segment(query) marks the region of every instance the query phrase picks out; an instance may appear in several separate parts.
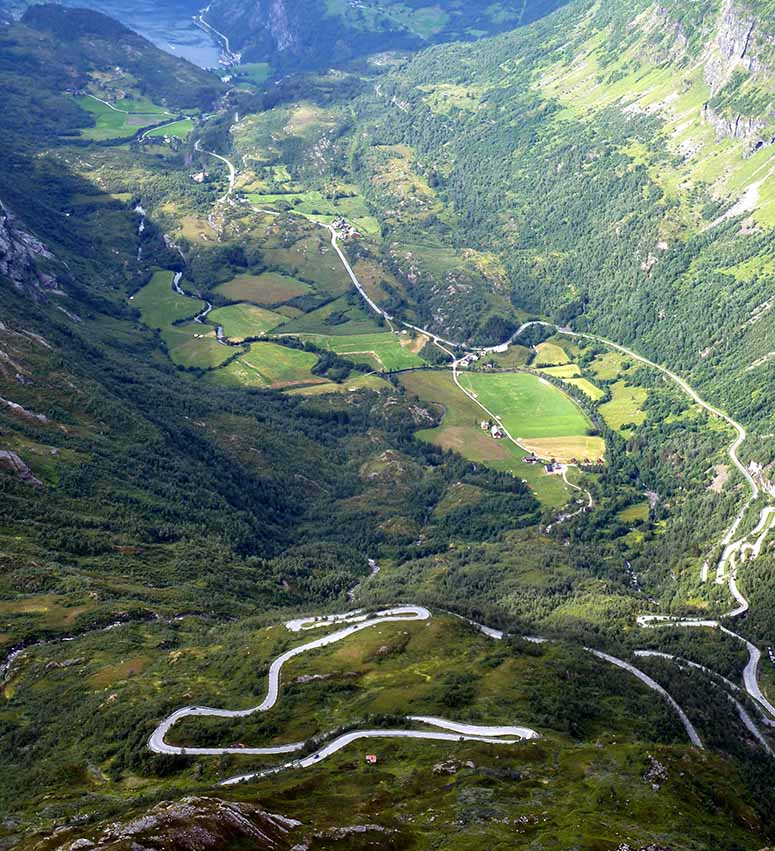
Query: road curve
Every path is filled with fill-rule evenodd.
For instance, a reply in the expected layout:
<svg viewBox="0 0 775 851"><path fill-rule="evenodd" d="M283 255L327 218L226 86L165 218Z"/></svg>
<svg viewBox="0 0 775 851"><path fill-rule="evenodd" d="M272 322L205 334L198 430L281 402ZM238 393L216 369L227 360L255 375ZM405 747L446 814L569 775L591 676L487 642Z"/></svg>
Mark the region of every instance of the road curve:
<svg viewBox="0 0 775 851"><path fill-rule="evenodd" d="M275 774L289 769L306 768L318 764L328 757L358 740L370 738L405 738L453 742L470 741L492 744L514 744L520 741L538 738L538 734L532 729L525 727L493 726L468 725L428 716L408 716L409 720L453 732L388 729L375 729L354 731L341 735L310 755L270 769L240 775L221 781L220 785L230 785Z"/></svg>
<svg viewBox="0 0 775 851"><path fill-rule="evenodd" d="M228 187L226 193L218 199L217 203L223 203L227 201L233 193L236 177L236 169L232 162L227 158L214 152L202 149L200 139L195 142L194 148L197 152L204 153L226 164L228 171Z"/></svg>
<svg viewBox="0 0 775 851"><path fill-rule="evenodd" d="M420 606L403 606L377 612L375 616L350 625L340 630L291 649L283 653L272 662L269 669L267 694L259 706L238 710L229 710L198 706L186 706L173 713L161 722L153 732L148 743L149 749L156 753L171 754L208 755L230 753L246 753L265 754L282 753L298 750L304 743L293 743L273 748L244 749L240 748L186 748L168 744L165 740L167 733L177 722L186 717L207 716L226 718L240 718L271 709L276 703L279 695L280 673L284 664L291 659L305 652L335 643L361 630L392 621L425 620L431 617L430 611Z"/></svg>
<svg viewBox="0 0 775 851"><path fill-rule="evenodd" d="M668 653L662 653L657 650L636 650L634 655L647 658L668 659L676 664L680 668L689 667L701 671L717 681L722 683L730 690L738 693L742 690L730 680L713 670L697 663ZM728 700L734 704L743 725L769 755L774 756L769 743L739 700L728 692L724 692ZM767 718L762 716L765 723L769 723ZM761 714L761 707L757 706L757 708Z"/></svg>
<svg viewBox="0 0 775 851"><path fill-rule="evenodd" d="M568 328L557 327L557 331L563 335L587 339L601 343L622 353L635 360L659 371L672 380L687 395L697 404L706 411L730 425L736 431L736 438L728 449L728 456L734 465L746 479L751 491L749 498L742 506L722 540L723 550L717 568L717 574L723 578L727 562L734 551L736 544L732 542L735 534L750 506L760 495L759 487L736 453L748 435L743 426L726 413L706 402L688 382L669 369L656 363L624 346L597 335L573 331Z"/></svg>
<svg viewBox="0 0 775 851"><path fill-rule="evenodd" d="M379 611L371 617L359 610L317 618L309 617L290 620L285 625L289 631L299 632L325 625L348 624L342 629L289 650L277 657L270 666L266 698L258 706L240 710L229 710L198 706L185 706L170 715L154 729L147 746L152 752L171 755L204 756L235 754L263 756L296 753L304 748L305 742L294 742L268 747L183 747L166 743L166 736L176 723L185 717L208 717L231 718L243 717L270 709L278 701L281 670L286 661L306 651L332 644L360 631L386 622L430 619L431 613L423 606L402 606ZM221 785L228 785L294 768L310 767L358 740L370 738L406 738L455 742L465 740L496 744L509 744L540 737L536 731L526 726L500 725L473 725L432 716L408 716L408 721L435 728L434 730L376 729L350 731L335 738L311 754L266 770L244 774L224 780ZM701 748L702 744L691 722L677 703L660 685L630 663L596 650L584 648L595 656L625 669L662 696L679 716L693 745ZM503 639L506 633L463 618L492 639ZM541 638L528 638L532 641L543 642Z"/></svg>
<svg viewBox="0 0 775 851"><path fill-rule="evenodd" d="M742 693L742 689L727 678L707 667L695 662L664 652L648 650L636 650L635 655L642 658L663 658L674 662L681 668L685 666L699 670L718 682L723 683L730 691L738 694ZM734 703L743 724L762 746L769 755L773 757L773 751L766 739L741 703L731 694L727 693L728 699ZM769 726L771 722L764 713L762 707L754 702L763 722Z"/></svg>
<svg viewBox="0 0 775 851"><path fill-rule="evenodd" d="M541 324L553 327L560 333L568 336L589 339L619 351L637 361L660 371L678 385L681 390L703 409L730 425L736 433L736 437L728 449L728 455L735 466L745 478L750 488L750 495L739 510L721 542L722 552L717 567L717 581L723 581L727 572L727 564L733 565L728 577L728 589L738 605L723 616L733 618L748 612L749 602L737 587L737 560L745 555L756 558L759 554L767 533L771 530L775 516L775 506L766 506L761 510L758 523L752 531L735 540L734 537L748 509L762 495L759 487L751 474L739 458L737 452L747 436L745 428L726 413L705 401L685 380L669 369L656 363L626 347L600 336L575 331L544 322L531 322L524 325L518 330L509 342L513 341L526 328L533 324ZM750 657L742 675L746 691L771 717L771 724L775 719L775 707L764 695L758 683L758 669L761 656L760 650L744 637L721 625L718 620L713 620L655 615L643 615L636 620L640 626L674 626L718 628L746 645ZM753 544L747 540L752 537L757 537Z"/></svg>
<svg viewBox="0 0 775 851"><path fill-rule="evenodd" d="M484 352L505 350L528 328L534 325L543 325L555 328L557 332L568 336L589 339L603 344L663 373L697 404L711 414L723 420L735 430L737 436L728 449L729 458L746 480L751 490L750 496L740 509L721 542L723 549L717 567L717 581L723 581L727 566L731 559L734 566L736 553L744 547L747 535L737 541L732 540L748 509L760 494L758 485L736 453L747 437L746 429L726 413L706 402L685 380L669 369L624 346L597 335L579 332L540 320L525 322L503 345L486 348ZM746 644L749 652L749 662L744 672L744 680L748 693L770 712L775 720L775 709L762 693L757 680L760 651L743 637L725 628L720 628ZM427 335L453 358L453 378L459 389L489 416L497 421L497 417L459 382L458 359L443 346L469 348L449 341L431 332L405 322L400 322L406 327ZM393 318L382 310L366 293L337 242L337 235L334 227L315 222L331 232L331 243L355 287L373 311L389 321ZM660 616L646 616L638 619L640 625L655 625L640 620L662 621L664 625L707 626L720 626L717 621L681 620ZM736 617L748 610L749 603L736 586L736 567L733 567L729 580L729 589L739 605L727 615ZM208 154L224 162L229 170L229 188L219 202L226 201L234 190L235 168L227 158L213 152L203 150L198 139L194 149ZM770 519L767 512L775 512L775 508L768 507L762 510L759 523L763 531L753 550L753 558L758 554L769 527L766 521ZM603 654L599 656L629 670L649 685L649 677L626 663ZM662 692L685 720L685 725L690 723L678 704L654 681L655 690ZM501 425L508 439L521 448L519 442ZM592 503L591 494L586 491L590 507ZM699 740L695 730L690 738Z"/></svg>
<svg viewBox="0 0 775 851"><path fill-rule="evenodd" d="M584 648L595 656L627 671L639 679L647 686L661 695L677 714L683 725L692 744L698 748L702 749L703 745L695 728L684 711L671 695L658 683L638 668L627 662L611 655L591 648Z"/></svg>

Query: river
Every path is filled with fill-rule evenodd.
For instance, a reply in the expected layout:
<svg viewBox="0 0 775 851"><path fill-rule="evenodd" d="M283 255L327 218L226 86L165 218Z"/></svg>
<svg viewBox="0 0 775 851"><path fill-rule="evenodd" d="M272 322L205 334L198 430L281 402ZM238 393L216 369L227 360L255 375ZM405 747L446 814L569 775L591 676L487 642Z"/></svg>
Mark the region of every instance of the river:
<svg viewBox="0 0 775 851"><path fill-rule="evenodd" d="M218 68L220 52L219 46L210 35L194 24L192 17L202 9L204 0L136 0L64 0L65 5L96 10L120 21L172 55L182 57L203 68Z"/></svg>

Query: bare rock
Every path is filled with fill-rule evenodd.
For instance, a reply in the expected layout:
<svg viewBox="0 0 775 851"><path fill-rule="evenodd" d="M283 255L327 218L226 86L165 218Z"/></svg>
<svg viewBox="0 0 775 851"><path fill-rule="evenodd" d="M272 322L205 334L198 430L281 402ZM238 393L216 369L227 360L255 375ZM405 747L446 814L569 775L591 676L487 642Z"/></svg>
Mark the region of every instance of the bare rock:
<svg viewBox="0 0 775 851"><path fill-rule="evenodd" d="M38 261L42 259L51 261L55 259L44 243L27 230L17 217L0 200L0 275L10 280L15 289L39 301L45 301L45 291L60 289L57 279L39 268Z"/></svg>
<svg viewBox="0 0 775 851"><path fill-rule="evenodd" d="M648 766L643 778L646 782L650 784L655 791L659 789L668 779L668 772L666 766L649 754L648 761Z"/></svg>
<svg viewBox="0 0 775 851"><path fill-rule="evenodd" d="M160 848L170 851L207 851L237 844L268 851L289 849L290 844L288 834L302 823L281 815L269 813L249 804L210 797L198 797L190 796L175 802L162 802L131 821L109 823L95 839L83 838L69 840L58 847L56 851L78 851L92 848L96 851L149 851Z"/></svg>
<svg viewBox="0 0 775 851"><path fill-rule="evenodd" d="M35 486L42 486L42 482L34 476L32 472L26 464L16 453L6 450L0 450L0 470L4 469L13 473L21 480Z"/></svg>

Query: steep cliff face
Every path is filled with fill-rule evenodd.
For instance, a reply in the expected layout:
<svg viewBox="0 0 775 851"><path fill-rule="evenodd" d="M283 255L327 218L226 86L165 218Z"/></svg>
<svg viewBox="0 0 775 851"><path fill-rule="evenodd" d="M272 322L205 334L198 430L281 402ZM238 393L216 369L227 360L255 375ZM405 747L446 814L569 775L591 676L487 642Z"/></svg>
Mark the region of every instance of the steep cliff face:
<svg viewBox="0 0 775 851"><path fill-rule="evenodd" d="M44 244L28 230L12 212L0 200L0 275L8 280L15 289L37 300L45 300L46 291L58 290L58 282L55 276L45 271L41 267L46 261L53 262L55 258Z"/></svg>
<svg viewBox="0 0 775 851"><path fill-rule="evenodd" d="M282 54L295 53L300 49L305 29L305 22L310 15L319 11L314 8L316 4L307 0L291 4L285 0L254 0L250 2L235 2L231 0L216 0L210 7L207 18L215 27L227 34L233 47L240 49L249 45L251 51L266 54Z"/></svg>
<svg viewBox="0 0 775 851"><path fill-rule="evenodd" d="M743 139L754 149L773 142L775 118L775 93L771 82L775 79L775 23L761 0L724 0L719 5L707 4L698 26L694 27L694 43L702 68L702 78L711 93L703 108L703 118L714 127L717 137ZM685 14L681 5L662 6L658 7L660 18L668 31L673 31L673 59L677 56L687 59L692 50L683 18Z"/></svg>

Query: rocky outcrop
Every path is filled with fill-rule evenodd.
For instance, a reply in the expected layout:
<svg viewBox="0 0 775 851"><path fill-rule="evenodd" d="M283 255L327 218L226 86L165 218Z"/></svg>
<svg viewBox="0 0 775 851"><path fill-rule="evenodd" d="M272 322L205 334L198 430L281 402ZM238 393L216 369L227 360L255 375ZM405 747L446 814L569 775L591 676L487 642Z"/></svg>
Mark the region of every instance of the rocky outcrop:
<svg viewBox="0 0 775 851"><path fill-rule="evenodd" d="M266 812L252 805L209 797L186 797L177 802L163 802L155 806L145 814L127 822L112 822L91 838L71 836L52 847L59 851L122 851L155 851L160 848L170 851L201 851L237 846L269 851L290 848L289 833L301 823L280 815Z"/></svg>
<svg viewBox="0 0 775 851"><path fill-rule="evenodd" d="M770 135L766 139L762 139L762 133L768 126L772 126L772 121L768 121L762 118L752 117L745 117L738 113L730 116L726 116L717 112L706 103L703 110L703 119L714 127L717 138L730 138L751 140L756 147L760 143L773 142Z"/></svg>
<svg viewBox="0 0 775 851"><path fill-rule="evenodd" d="M35 476L25 462L14 452L7 450L0 450L0 471L7 471L13 474L21 480L35 486L42 486L42 482Z"/></svg>
<svg viewBox="0 0 775 851"><path fill-rule="evenodd" d="M39 260L53 261L55 259L44 243L27 230L16 216L0 200L0 276L9 280L15 289L38 300L45 300L46 292L58 289L58 282L54 276L39 269Z"/></svg>
<svg viewBox="0 0 775 851"><path fill-rule="evenodd" d="M705 63L704 78L714 94L725 85L736 68L741 68L754 75L761 69L761 64L752 51L754 32L757 22L756 18L740 9L733 0L726 0L721 10L716 29L715 37L710 47L710 55Z"/></svg>

